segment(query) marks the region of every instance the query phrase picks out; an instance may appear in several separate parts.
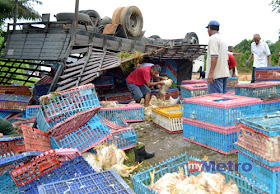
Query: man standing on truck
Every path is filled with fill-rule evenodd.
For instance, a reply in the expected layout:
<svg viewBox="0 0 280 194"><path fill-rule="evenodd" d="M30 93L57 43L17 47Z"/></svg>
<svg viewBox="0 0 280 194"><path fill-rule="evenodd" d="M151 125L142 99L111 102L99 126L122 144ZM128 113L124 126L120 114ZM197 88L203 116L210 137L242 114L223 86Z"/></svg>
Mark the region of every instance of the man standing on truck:
<svg viewBox="0 0 280 194"><path fill-rule="evenodd" d="M220 34L219 33L219 23L216 21L210 21L207 27L209 36L210 36L208 44L208 52L206 66L206 77L208 80L208 94L215 93L226 93L227 83L227 78L230 77L229 69L228 64L228 56L227 49L228 49L227 45L222 39Z"/></svg>
<svg viewBox="0 0 280 194"><path fill-rule="evenodd" d="M248 60L246 61L246 65L249 65L252 58L254 58L253 68L252 73L252 78L251 83L254 83L255 81L255 68L271 66L271 53L267 43L263 41L261 41L261 38L259 34L255 34L253 38L254 38L254 42L252 42L251 47L251 54ZM269 65L266 64L269 63Z"/></svg>
<svg viewBox="0 0 280 194"><path fill-rule="evenodd" d="M148 107L151 97L151 90L148 88L150 87L158 85L164 85L165 83L161 81L155 82L151 82L151 78L159 79L161 80L165 80L168 78L158 76L162 68L158 65L152 65L154 66L150 66L140 67L136 69L128 76L126 80L127 82L127 86L130 92L134 99L137 103L140 103L141 99L141 98L145 98L145 107Z"/></svg>

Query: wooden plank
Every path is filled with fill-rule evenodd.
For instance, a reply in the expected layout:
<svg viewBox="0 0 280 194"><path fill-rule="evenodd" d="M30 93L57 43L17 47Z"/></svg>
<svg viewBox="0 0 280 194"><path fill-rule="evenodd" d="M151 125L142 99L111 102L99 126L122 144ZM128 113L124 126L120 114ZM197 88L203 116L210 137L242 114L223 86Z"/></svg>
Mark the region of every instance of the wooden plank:
<svg viewBox="0 0 280 194"><path fill-rule="evenodd" d="M71 54L75 54L88 52L88 48L82 48L80 49L74 49L69 53Z"/></svg>

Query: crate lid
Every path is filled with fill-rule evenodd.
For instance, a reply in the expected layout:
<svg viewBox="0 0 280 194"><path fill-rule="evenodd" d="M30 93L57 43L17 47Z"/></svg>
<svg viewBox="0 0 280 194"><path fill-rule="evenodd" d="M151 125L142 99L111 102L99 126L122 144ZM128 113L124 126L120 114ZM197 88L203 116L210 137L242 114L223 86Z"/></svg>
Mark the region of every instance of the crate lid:
<svg viewBox="0 0 280 194"><path fill-rule="evenodd" d="M30 102L30 101L32 98L32 96L15 95L5 94L0 94L0 101L18 102L26 103Z"/></svg>
<svg viewBox="0 0 280 194"><path fill-rule="evenodd" d="M278 66L274 67L267 67L255 68L255 72L257 70L280 70L280 67Z"/></svg>
<svg viewBox="0 0 280 194"><path fill-rule="evenodd" d="M194 90L207 90L208 87L206 83L202 83L204 84L188 84L179 86L181 87L181 88L193 91Z"/></svg>
<svg viewBox="0 0 280 194"><path fill-rule="evenodd" d="M183 80L182 83L207 83L207 80L205 79L200 79L196 80Z"/></svg>
<svg viewBox="0 0 280 194"><path fill-rule="evenodd" d="M278 81L269 81L265 82L261 82L246 84L239 84L234 87L237 88L252 88L250 89L258 88L271 87L276 86L280 86L280 82Z"/></svg>
<svg viewBox="0 0 280 194"><path fill-rule="evenodd" d="M215 107L222 108L229 108L242 106L249 105L258 104L262 103L262 100L255 98L249 97L239 96L232 94L227 94L213 93L215 94L210 94L202 96L199 96L190 98L186 98L182 101L185 103L189 103L198 104L202 105Z"/></svg>
<svg viewBox="0 0 280 194"><path fill-rule="evenodd" d="M171 106L160 107L152 108L152 110L153 112L161 115L168 118L182 118L181 105L173 105Z"/></svg>

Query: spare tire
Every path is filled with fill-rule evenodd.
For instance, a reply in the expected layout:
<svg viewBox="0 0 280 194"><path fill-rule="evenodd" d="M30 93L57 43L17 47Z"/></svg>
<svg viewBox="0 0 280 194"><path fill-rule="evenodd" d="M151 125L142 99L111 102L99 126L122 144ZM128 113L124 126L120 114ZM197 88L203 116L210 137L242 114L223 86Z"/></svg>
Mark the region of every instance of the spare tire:
<svg viewBox="0 0 280 194"><path fill-rule="evenodd" d="M112 19L110 17L106 16L102 18L99 23L99 26L106 26L108 24L112 24Z"/></svg>
<svg viewBox="0 0 280 194"><path fill-rule="evenodd" d="M83 10L80 12L84 12L82 13L89 15L90 18L95 25L96 23L96 21L98 25L98 23L101 19L101 18L97 11L93 10Z"/></svg>
<svg viewBox="0 0 280 194"><path fill-rule="evenodd" d="M197 34L194 32L190 32L191 33L187 33L185 36L185 38L184 42L186 42L188 44L199 44L199 40Z"/></svg>
<svg viewBox="0 0 280 194"><path fill-rule="evenodd" d="M115 10L112 17L112 24L120 24L120 20L121 14L123 10L125 7L119 7L116 9Z"/></svg>
<svg viewBox="0 0 280 194"><path fill-rule="evenodd" d="M122 10L120 18L120 24L122 24L129 34L130 34L135 37L139 36L142 32L143 24L143 17L141 12L140 9L135 6L128 6L130 7L126 7Z"/></svg>
<svg viewBox="0 0 280 194"><path fill-rule="evenodd" d="M74 21L75 19L75 13L58 13L56 16L57 21ZM90 19L89 15L81 13L79 13L78 16L78 22L85 23L90 23Z"/></svg>

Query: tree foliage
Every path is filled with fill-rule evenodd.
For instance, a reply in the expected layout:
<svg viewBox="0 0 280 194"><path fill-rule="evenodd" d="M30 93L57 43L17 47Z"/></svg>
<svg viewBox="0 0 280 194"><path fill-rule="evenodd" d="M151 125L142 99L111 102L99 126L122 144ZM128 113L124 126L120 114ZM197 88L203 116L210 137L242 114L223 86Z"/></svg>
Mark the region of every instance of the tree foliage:
<svg viewBox="0 0 280 194"><path fill-rule="evenodd" d="M272 10L278 13L280 13L280 0L272 0L270 4L272 6Z"/></svg>

